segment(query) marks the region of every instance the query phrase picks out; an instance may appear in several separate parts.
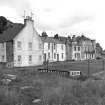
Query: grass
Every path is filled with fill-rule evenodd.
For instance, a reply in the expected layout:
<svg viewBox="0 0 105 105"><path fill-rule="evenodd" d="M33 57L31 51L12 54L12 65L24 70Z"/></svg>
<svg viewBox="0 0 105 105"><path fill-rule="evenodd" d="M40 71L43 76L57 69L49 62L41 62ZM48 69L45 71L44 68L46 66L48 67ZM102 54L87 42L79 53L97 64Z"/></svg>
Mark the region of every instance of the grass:
<svg viewBox="0 0 105 105"><path fill-rule="evenodd" d="M11 83L10 85L6 86L4 86L0 85L0 96L5 98L6 97L5 93L6 94L11 97L11 104L12 102L13 97L15 98L16 102L15 100L16 103L18 99L25 103L22 105L26 105L26 102L30 104L31 103L33 99L38 98L42 99L44 103L48 102L54 102L54 101L58 102L57 98L60 99L59 102L65 97L68 97L65 99L64 100L68 102L67 98L72 100L70 100L70 102L74 102L74 100L78 101L86 96L87 99L90 100L88 96L87 95L91 96L92 97L96 96L96 94L100 94L104 96L105 94L105 93L101 93L103 89L104 91L105 81L94 81L88 80L81 83L80 82L81 81L71 80L71 79L58 76L55 75L50 73L41 73L37 72L37 69L40 68L46 68L46 65L42 65L42 66L33 67L15 68L9 68L11 69L1 67L0 69L0 73L2 74L6 73L13 74L17 75L17 80L12 82ZM79 70L86 74L88 73L88 63L87 61L83 61L79 62L78 61L74 62L69 62L60 62L50 63L48 66L49 69L66 70ZM90 68L89 66L90 72L90 74L95 73L102 71L103 71L103 61L101 60L94 60L90 62ZM20 88L26 86L32 87L34 88L25 89L21 90ZM78 97L78 96L81 92L81 97ZM93 93L91 92L96 92L96 91L100 93ZM101 88L97 86L100 84ZM77 105L81 105L81 104L74 104ZM20 100L20 95L22 98ZM2 93L3 94L5 95L3 97ZM77 87L80 86L80 88ZM10 88L10 90L7 89ZM14 97L15 95L17 97ZM4 99L3 103L5 101ZM83 103L82 105L85 105ZM95 86L92 85L94 84ZM98 91L96 90L99 89ZM96 99L95 102L97 99L96 97ZM94 105L96 104L91 104ZM100 97L99 95L98 97ZM42 104L44 105L46 104ZM55 105L57 105L56 103ZM91 105L90 103L89 105ZM81 87L80 85L81 84ZM3 90L3 93L2 92Z"/></svg>
<svg viewBox="0 0 105 105"><path fill-rule="evenodd" d="M89 60L89 64L88 66L88 61L82 61L68 62L70 61L66 62L68 61L62 62L60 62L50 63L48 66L49 69L55 69L59 70L63 71L61 70L66 71L64 70L71 71L82 71L82 73L87 74L89 69L90 74L98 72L103 71L103 60L91 60L90 62ZM45 66L44 66L45 68L47 67ZM105 62L104 65L105 67Z"/></svg>
<svg viewBox="0 0 105 105"><path fill-rule="evenodd" d="M57 62L49 63L48 66L49 71L51 68L51 70L53 69L61 71L66 71L64 70L69 71L83 71L81 72L87 75L88 72L90 72L90 74L99 72L103 71L103 70L105 66L105 62L103 65L103 60L93 60L89 61L89 63L88 65L88 61L80 61L70 62L72 61ZM32 73L32 74L37 73L35 72L39 69L37 68L47 68L47 65L38 66L34 67L27 67L13 68L9 68L1 67L1 64L0 67L0 74L5 73L17 74L21 75L22 74L27 74L25 75Z"/></svg>

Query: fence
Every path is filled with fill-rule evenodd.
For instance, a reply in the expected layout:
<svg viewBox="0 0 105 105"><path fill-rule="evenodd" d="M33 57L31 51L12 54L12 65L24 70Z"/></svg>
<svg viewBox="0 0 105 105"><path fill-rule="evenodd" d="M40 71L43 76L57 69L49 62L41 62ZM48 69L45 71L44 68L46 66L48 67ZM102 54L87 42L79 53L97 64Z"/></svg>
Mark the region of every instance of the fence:
<svg viewBox="0 0 105 105"><path fill-rule="evenodd" d="M53 70L58 70L59 72L66 71L81 71L83 74L84 75L89 77L90 76L94 73L100 72L105 70L105 60L103 59L99 59L101 60L91 60L79 61L69 62L71 61L60 62L48 63L44 65L45 70L46 69Z"/></svg>

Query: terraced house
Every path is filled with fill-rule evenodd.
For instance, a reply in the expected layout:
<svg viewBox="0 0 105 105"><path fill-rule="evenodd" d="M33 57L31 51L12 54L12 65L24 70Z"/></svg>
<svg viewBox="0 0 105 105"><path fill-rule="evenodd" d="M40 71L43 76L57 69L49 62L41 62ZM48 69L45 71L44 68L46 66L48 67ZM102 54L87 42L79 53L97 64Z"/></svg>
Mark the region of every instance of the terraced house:
<svg viewBox="0 0 105 105"><path fill-rule="evenodd" d="M18 67L31 66L42 65L44 61L54 62L59 61L74 60L78 60L95 59L96 57L96 44L95 40L92 40L82 35L83 36L77 36L76 38L75 34L72 38L70 37L66 37L58 36L58 34L57 34L53 37L48 37L47 35L43 36L39 36L38 32L35 30L34 25L34 21L31 16L26 16L24 20L24 24L23 24L8 22L7 26L9 26L1 33L0 34L0 62L5 62L8 64L13 64L13 66Z"/></svg>
<svg viewBox="0 0 105 105"><path fill-rule="evenodd" d="M54 38L55 37L41 37L43 42L44 48L44 61L48 61L47 60L50 62L61 61L65 61L66 59L66 47L64 42L63 44L63 42L59 40Z"/></svg>
<svg viewBox="0 0 105 105"><path fill-rule="evenodd" d="M73 36L72 41L72 59L76 60L80 60L95 59L96 57L96 41L94 40L92 40L82 35L83 36L79 36L77 37Z"/></svg>
<svg viewBox="0 0 105 105"><path fill-rule="evenodd" d="M14 23L9 25L9 26L4 32L0 34L0 62L14 63L13 64L13 66L17 67L30 66L42 65L43 63L43 44L41 39L34 27L34 21L31 16L26 16L24 20L24 24L20 24Z"/></svg>

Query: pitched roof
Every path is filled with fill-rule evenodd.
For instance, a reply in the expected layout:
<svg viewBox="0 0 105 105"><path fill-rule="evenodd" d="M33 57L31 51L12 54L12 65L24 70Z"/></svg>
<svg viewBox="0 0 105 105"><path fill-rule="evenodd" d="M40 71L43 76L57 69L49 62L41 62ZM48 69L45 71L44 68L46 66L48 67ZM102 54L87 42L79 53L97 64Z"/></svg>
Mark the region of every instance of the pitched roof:
<svg viewBox="0 0 105 105"><path fill-rule="evenodd" d="M79 36L72 38L72 41L75 42L76 41L80 43L82 41L92 41L92 42L96 40L90 40L92 39L85 37L87 36L81 35L83 36Z"/></svg>
<svg viewBox="0 0 105 105"><path fill-rule="evenodd" d="M57 39L55 39L52 37L43 37L41 36L42 41L45 42L52 43L61 44L65 44L63 42Z"/></svg>
<svg viewBox="0 0 105 105"><path fill-rule="evenodd" d="M64 43L68 42L67 41L67 37L59 36L59 40L63 42Z"/></svg>
<svg viewBox="0 0 105 105"><path fill-rule="evenodd" d="M6 30L1 33L0 34L0 43L8 41L13 40L16 35L23 29L24 25L22 24L16 23L14 23L10 25L9 26Z"/></svg>

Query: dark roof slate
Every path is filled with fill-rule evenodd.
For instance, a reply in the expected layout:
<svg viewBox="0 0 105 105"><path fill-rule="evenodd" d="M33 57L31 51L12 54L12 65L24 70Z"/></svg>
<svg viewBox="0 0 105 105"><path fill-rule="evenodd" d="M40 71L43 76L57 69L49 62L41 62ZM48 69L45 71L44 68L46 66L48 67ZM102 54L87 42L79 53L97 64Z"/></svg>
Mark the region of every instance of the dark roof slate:
<svg viewBox="0 0 105 105"><path fill-rule="evenodd" d="M1 33L0 34L0 43L1 43L13 40L18 33L23 29L24 25L19 23L14 23L10 25L6 30Z"/></svg>
<svg viewBox="0 0 105 105"><path fill-rule="evenodd" d="M44 42L53 43L59 44L63 44L65 43L61 41L52 37L43 37L41 36L42 41Z"/></svg>

